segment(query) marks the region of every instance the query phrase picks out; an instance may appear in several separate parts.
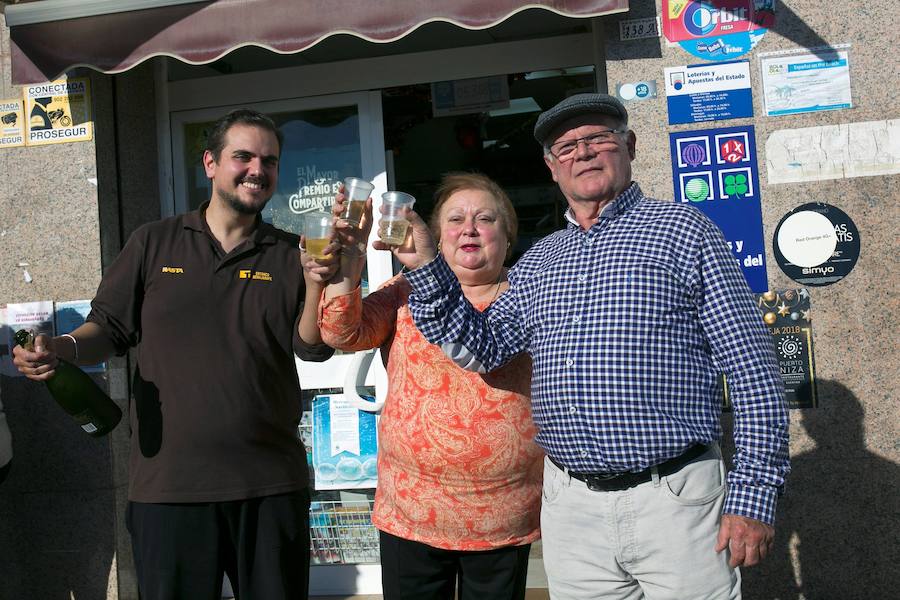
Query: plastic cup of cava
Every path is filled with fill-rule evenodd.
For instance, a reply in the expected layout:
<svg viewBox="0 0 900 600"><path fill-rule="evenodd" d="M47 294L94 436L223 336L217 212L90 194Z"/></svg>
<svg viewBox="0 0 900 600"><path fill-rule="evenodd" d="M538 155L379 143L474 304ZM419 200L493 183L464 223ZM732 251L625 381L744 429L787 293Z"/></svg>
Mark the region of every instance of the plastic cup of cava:
<svg viewBox="0 0 900 600"><path fill-rule="evenodd" d="M406 237L409 226L409 221L402 217L390 216L384 216L379 222L378 236L385 243L392 246L399 246L403 244Z"/></svg>
<svg viewBox="0 0 900 600"><path fill-rule="evenodd" d="M344 181L344 189L345 197L344 210L340 218L355 226L360 225L362 215L364 211L366 201L374 189L374 185L367 181L356 177L347 177Z"/></svg>
<svg viewBox="0 0 900 600"><path fill-rule="evenodd" d="M323 251L329 245L333 226L333 222L332 215L324 212L311 212L303 215L303 234L306 239L306 252L311 256L318 259L324 259L331 257Z"/></svg>
<svg viewBox="0 0 900 600"><path fill-rule="evenodd" d="M410 222L405 218L406 211L411 210L415 202L415 198L409 194L397 191L390 191L382 194L382 217L379 223L379 238L386 244L397 246L402 245Z"/></svg>
<svg viewBox="0 0 900 600"><path fill-rule="evenodd" d="M411 195L403 192L395 191L389 191L382 194L382 213L386 216L403 216L402 208L411 209L417 199Z"/></svg>

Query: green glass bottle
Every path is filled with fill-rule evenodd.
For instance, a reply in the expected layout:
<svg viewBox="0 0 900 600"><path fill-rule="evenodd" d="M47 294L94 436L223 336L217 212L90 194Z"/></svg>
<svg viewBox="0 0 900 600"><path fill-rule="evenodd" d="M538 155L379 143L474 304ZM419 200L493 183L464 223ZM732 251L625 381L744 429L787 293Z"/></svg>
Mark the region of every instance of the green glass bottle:
<svg viewBox="0 0 900 600"><path fill-rule="evenodd" d="M95 383L91 377L75 365L60 359L53 376L44 382L54 399L79 425L87 433L95 437L106 435L118 424L122 416L122 412L112 399ZM14 336L15 342L27 350L33 351L34 333L28 330L19 330Z"/></svg>

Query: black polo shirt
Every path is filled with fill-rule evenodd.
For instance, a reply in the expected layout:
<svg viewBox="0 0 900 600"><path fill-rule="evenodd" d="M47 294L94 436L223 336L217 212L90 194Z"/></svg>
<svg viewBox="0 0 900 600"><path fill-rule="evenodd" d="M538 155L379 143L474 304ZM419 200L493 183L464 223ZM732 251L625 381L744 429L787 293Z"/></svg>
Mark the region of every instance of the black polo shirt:
<svg viewBox="0 0 900 600"><path fill-rule="evenodd" d="M104 328L120 355L136 344L138 357L130 415L132 434L129 499L141 502L199 502L243 499L298 490L308 486L306 455L296 433L301 411L299 383L293 355L316 362L328 359L334 351L325 345L308 346L299 338L297 327L305 292L297 237L259 221L254 236L226 255L205 222L205 205L197 211L141 226L103 276L88 319Z"/></svg>

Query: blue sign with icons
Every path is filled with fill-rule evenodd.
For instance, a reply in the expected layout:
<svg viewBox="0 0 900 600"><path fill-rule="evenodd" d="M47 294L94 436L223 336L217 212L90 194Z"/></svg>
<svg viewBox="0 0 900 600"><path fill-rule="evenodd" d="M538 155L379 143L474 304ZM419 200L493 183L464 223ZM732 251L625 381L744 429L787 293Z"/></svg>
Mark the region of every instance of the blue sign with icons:
<svg viewBox="0 0 900 600"><path fill-rule="evenodd" d="M752 291L760 293L768 290L755 138L753 126L735 127L670 133L675 202L692 203L719 226L739 263Z"/></svg>

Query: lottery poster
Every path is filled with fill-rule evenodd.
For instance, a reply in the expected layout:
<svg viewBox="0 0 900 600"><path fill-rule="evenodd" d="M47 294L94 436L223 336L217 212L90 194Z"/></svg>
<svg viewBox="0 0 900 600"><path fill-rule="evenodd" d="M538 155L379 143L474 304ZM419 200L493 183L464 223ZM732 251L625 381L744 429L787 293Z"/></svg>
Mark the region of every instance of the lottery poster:
<svg viewBox="0 0 900 600"><path fill-rule="evenodd" d="M693 204L719 226L738 261L752 291L759 293L767 291L768 287L754 128L750 126L733 127L670 133L670 143L673 171L673 182L676 202Z"/></svg>

